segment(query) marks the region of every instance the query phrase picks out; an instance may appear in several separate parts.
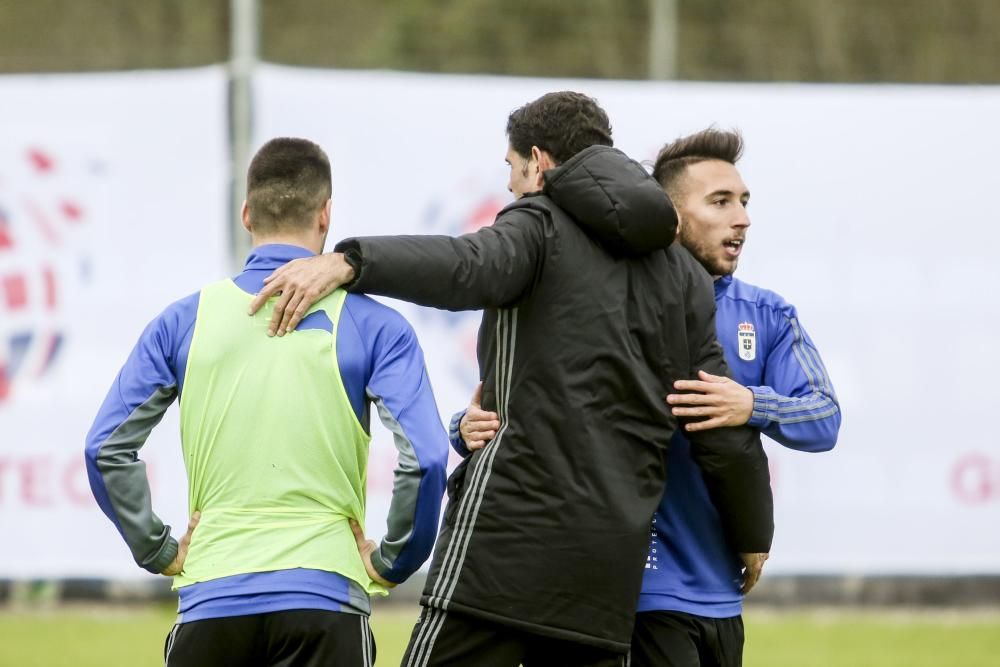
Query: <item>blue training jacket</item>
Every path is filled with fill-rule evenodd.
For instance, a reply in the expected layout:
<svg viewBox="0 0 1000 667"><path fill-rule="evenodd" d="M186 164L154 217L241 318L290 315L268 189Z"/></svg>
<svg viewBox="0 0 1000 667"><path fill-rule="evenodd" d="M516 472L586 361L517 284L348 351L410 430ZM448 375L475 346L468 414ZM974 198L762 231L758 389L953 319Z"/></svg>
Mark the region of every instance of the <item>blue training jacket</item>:
<svg viewBox="0 0 1000 667"><path fill-rule="evenodd" d="M798 320L796 309L777 294L727 276L715 280L717 334L734 379L754 392L754 408L749 424L780 444L804 452L826 452L835 446L841 419L837 398L818 352ZM699 470L690 456L690 444L679 429L670 444L665 494L653 520L650 546L638 611L677 611L705 617L724 618L742 614L741 561L726 543L718 514L711 501Z"/></svg>
<svg viewBox="0 0 1000 667"><path fill-rule="evenodd" d="M400 582L416 571L428 557L434 543L446 477L447 443L415 333L405 319L393 310L363 295L347 294L336 337L338 364L349 400L361 424L369 431L369 404L375 404L382 421L393 434L399 457L387 532L379 551L391 569L380 573L389 581ZM99 505L123 535L139 565L159 573L176 552L176 543L149 505L148 481L137 453L170 404L183 392L184 374L199 302L199 292L172 304L147 326L108 394L86 439L86 461L91 487ZM369 598L360 586L336 573L307 569L298 569L230 576L180 588L178 622L297 609L315 609L370 614ZM247 293L258 293L266 276L289 261L314 254L298 246L275 244L259 246L249 255L243 272L232 280ZM332 327L329 318L305 317L297 328ZM135 493L108 493L113 485L132 487ZM101 467L113 458L120 463L123 451L130 464Z"/></svg>

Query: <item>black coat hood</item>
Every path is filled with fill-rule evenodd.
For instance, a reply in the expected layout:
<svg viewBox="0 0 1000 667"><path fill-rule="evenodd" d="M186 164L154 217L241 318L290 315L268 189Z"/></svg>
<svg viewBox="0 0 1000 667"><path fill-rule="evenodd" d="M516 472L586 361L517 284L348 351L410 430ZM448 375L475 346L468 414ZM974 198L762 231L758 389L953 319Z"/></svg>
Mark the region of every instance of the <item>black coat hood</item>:
<svg viewBox="0 0 1000 667"><path fill-rule="evenodd" d="M637 256L667 248L673 242L677 227L677 216L672 204L657 182L639 164L617 149L605 146L591 146L578 153L561 165L545 172L544 194L565 211L590 235L598 240L611 252L618 255Z"/></svg>

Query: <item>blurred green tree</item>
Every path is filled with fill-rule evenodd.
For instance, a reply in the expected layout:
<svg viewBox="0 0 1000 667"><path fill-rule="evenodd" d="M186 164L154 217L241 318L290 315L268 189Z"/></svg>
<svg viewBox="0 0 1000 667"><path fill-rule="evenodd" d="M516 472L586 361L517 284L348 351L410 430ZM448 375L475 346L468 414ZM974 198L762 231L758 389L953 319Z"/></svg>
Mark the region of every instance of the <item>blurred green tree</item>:
<svg viewBox="0 0 1000 667"><path fill-rule="evenodd" d="M262 59L302 66L520 75L644 79L649 75L651 0L260 0ZM673 0L677 8L677 76L691 80L945 83L1000 83L1000 0ZM0 72L26 72L188 67L225 61L229 51L229 0L0 0Z"/></svg>

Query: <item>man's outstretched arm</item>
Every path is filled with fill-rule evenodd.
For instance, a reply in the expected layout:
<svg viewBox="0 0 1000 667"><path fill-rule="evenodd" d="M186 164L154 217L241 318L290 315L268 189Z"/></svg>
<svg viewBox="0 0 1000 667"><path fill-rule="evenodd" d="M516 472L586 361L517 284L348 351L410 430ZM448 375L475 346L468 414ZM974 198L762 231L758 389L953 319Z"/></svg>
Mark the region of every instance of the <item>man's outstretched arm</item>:
<svg viewBox="0 0 1000 667"><path fill-rule="evenodd" d="M268 335L282 335L293 330L312 304L338 287L346 286L349 291L388 296L421 305L450 310L471 310L503 306L514 302L529 292L538 275L544 251L544 237L541 214L524 210L505 211L494 225L460 237L438 236L388 236L347 239L336 246L334 253L290 262L271 275L250 306L250 313L256 312L269 298L279 295Z"/></svg>

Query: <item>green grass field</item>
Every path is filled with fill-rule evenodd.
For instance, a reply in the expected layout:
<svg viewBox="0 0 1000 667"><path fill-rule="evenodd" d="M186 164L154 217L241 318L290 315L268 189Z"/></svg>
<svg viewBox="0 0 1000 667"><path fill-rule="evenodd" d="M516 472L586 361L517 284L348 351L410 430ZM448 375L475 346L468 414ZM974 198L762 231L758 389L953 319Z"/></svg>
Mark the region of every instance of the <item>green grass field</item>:
<svg viewBox="0 0 1000 667"><path fill-rule="evenodd" d="M826 611L767 611L750 609L745 617L747 634L746 667L860 667L871 666L940 667L945 666L980 667L1000 665L1000 611L989 613ZM64 607L49 611L0 611L0 665L7 667L138 667L162 665L162 643L173 622L173 609L164 607ZM391 667L398 665L418 609L412 607L379 606L371 619L378 646L378 666Z"/></svg>

